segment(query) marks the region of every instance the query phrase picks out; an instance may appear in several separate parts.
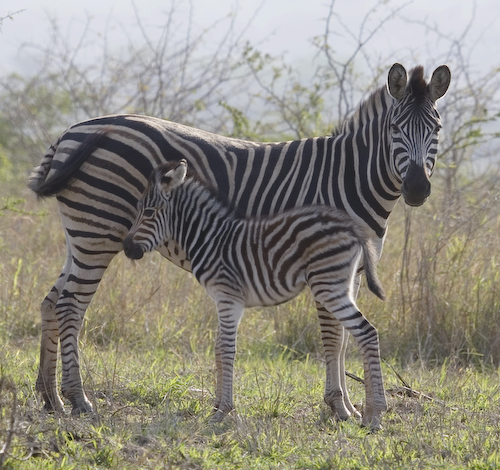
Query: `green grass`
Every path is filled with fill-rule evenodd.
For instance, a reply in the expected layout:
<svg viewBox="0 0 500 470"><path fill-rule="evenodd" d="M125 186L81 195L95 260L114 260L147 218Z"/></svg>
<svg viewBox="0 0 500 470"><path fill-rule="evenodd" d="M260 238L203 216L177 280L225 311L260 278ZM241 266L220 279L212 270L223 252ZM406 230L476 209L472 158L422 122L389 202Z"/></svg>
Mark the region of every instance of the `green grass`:
<svg viewBox="0 0 500 470"><path fill-rule="evenodd" d="M396 208L379 272L389 299L383 304L363 289L359 307L379 329L389 407L380 433L370 434L354 420L336 423L322 399L325 373L318 324L311 296L306 293L291 302L273 309L247 310L240 326L235 374L235 404L238 411L219 425L208 424L214 397L214 347L217 316L213 304L191 276L154 254L135 264L118 255L109 268L87 314L81 337L82 372L85 388L97 411L94 415L80 418L44 414L33 384L37 375L40 319L39 304L57 278L65 258L65 243L53 200L37 204L30 195L9 186L9 199L0 191L0 362L0 447L9 442L0 460L7 469L207 469L220 468L369 469L443 468L494 469L500 466L500 401L499 377L500 349L498 277L499 215L495 204L475 206L482 194L470 195L471 201L445 219L438 199L417 210ZM348 378L351 399L362 409L365 393L362 384ZM362 377L362 364L356 348L350 346L348 371ZM404 389L400 376L415 392ZM405 243L405 224L411 235Z"/></svg>
<svg viewBox="0 0 500 470"><path fill-rule="evenodd" d="M12 343L0 353L2 368L16 385L19 405L16 409L15 435L8 451L5 467L14 469L127 468L170 468L193 469L229 468L365 469L447 468L495 469L500 463L500 421L498 371L454 370L446 366L430 370L417 368L400 371L413 388L426 396L408 396L389 367L385 367L389 409L385 416L383 430L371 435L354 421L336 423L322 402L323 364L318 358L293 359L286 353L265 357L241 349L236 365L235 396L237 412L218 425L208 424L213 398L213 359L206 354L192 353L181 359L165 350L125 349L118 354L112 349L93 344L83 344L85 386L97 410L95 416L78 418L46 415L40 412L41 404L32 387L36 374L37 340L23 341L23 349ZM2 411L0 429L8 429L10 395L2 392ZM355 403L362 408L364 392L361 384L350 380L349 385ZM348 367L358 372L359 363L353 362Z"/></svg>

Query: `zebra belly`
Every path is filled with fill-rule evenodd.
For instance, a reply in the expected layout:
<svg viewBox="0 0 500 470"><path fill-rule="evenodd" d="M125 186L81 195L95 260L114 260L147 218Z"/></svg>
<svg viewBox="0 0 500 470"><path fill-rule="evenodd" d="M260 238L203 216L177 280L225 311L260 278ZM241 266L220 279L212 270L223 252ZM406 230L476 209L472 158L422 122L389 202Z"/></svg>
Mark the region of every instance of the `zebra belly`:
<svg viewBox="0 0 500 470"><path fill-rule="evenodd" d="M286 286L280 285L272 287L268 285L266 286L262 285L257 288L254 286L247 286L247 289L245 299L245 307L259 307L276 306L291 300L303 291L306 285L306 282L299 282L292 286Z"/></svg>

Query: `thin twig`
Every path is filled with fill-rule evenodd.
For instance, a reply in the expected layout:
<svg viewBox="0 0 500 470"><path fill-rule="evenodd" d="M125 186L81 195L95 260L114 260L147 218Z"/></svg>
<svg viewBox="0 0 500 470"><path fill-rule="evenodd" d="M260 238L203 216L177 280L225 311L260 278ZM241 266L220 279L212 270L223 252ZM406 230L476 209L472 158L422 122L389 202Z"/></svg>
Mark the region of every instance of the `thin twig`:
<svg viewBox="0 0 500 470"><path fill-rule="evenodd" d="M366 383L365 382L364 379L361 378L347 371L345 371L345 375L350 378L362 384Z"/></svg>

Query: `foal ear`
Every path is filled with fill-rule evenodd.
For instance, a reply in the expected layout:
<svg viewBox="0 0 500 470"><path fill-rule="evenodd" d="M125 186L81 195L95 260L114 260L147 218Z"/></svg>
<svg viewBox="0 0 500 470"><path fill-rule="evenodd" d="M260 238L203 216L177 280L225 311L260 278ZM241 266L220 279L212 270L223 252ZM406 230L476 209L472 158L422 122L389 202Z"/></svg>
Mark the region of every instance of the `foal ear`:
<svg viewBox="0 0 500 470"><path fill-rule="evenodd" d="M160 183L163 191L167 192L172 190L181 184L182 184L186 177L187 171L187 162L183 158L175 168L168 171L162 175Z"/></svg>
<svg viewBox="0 0 500 470"><path fill-rule="evenodd" d="M451 72L447 65L442 65L434 71L431 79L429 83L429 94L432 101L434 102L441 98L447 91L450 84L451 78Z"/></svg>
<svg viewBox="0 0 500 470"><path fill-rule="evenodd" d="M388 79L387 84L388 90L392 97L398 100L402 99L406 95L407 73L404 67L400 63L395 63L391 68L388 74Z"/></svg>

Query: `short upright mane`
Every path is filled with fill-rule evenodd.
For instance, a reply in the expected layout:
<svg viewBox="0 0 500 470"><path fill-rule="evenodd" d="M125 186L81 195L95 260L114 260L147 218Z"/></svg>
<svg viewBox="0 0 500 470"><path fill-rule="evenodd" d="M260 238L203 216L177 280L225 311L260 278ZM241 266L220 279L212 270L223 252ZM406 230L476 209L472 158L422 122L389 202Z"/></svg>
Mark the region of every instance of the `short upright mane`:
<svg viewBox="0 0 500 470"><path fill-rule="evenodd" d="M368 119L368 111L377 107L377 101L385 101L388 96L390 96L385 84L373 92L363 101L358 105L353 114L346 119L343 124L334 128L331 135L334 136L352 131L355 125L360 126L366 117ZM407 88L407 93L412 95L417 102L422 102L425 98L429 96L429 92L427 83L424 77L424 67L420 65L410 70Z"/></svg>
<svg viewBox="0 0 500 470"><path fill-rule="evenodd" d="M415 100L419 101L423 101L428 95L428 89L427 84L424 77L424 70L422 66L417 66L410 71L410 76L408 86L410 93L414 96Z"/></svg>
<svg viewBox="0 0 500 470"><path fill-rule="evenodd" d="M355 127L359 127L365 118L369 120L368 114L370 109L373 109L377 101L385 101L389 95L387 87L383 85L373 92L357 106L352 115L346 118L343 124L335 127L332 133L334 137L341 134L352 132Z"/></svg>

